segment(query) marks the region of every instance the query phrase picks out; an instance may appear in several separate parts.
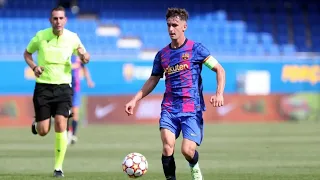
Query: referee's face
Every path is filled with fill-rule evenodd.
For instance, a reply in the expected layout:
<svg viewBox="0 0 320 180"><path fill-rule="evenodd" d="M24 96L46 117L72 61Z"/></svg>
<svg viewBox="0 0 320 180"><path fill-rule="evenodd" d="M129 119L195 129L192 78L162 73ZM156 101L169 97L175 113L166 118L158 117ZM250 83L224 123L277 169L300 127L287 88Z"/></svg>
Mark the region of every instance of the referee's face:
<svg viewBox="0 0 320 180"><path fill-rule="evenodd" d="M167 19L167 23L168 31L169 35L172 40L176 40L180 38L182 36L184 36L184 31L186 30L187 26L186 21L182 20L181 20L179 16L175 16L177 17L171 17Z"/></svg>
<svg viewBox="0 0 320 180"><path fill-rule="evenodd" d="M50 19L50 22L54 31L61 32L63 30L66 23L67 19L65 15L65 12L63 11L53 11Z"/></svg>

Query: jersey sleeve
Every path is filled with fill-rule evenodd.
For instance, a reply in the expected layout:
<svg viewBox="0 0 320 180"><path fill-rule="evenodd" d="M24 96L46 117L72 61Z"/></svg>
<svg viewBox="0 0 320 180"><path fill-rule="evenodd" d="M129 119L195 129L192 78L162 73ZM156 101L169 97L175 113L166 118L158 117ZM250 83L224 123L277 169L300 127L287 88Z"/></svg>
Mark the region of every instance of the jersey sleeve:
<svg viewBox="0 0 320 180"><path fill-rule="evenodd" d="M30 41L26 49L28 51L26 52L32 53L36 52L39 48L39 45L40 41L38 36L38 32Z"/></svg>
<svg viewBox="0 0 320 180"><path fill-rule="evenodd" d="M195 51L197 56L196 57L196 61L200 63L202 63L207 66L207 67L211 69L216 65L218 64L218 61L210 54L209 50L200 43L196 43L198 44L195 44L194 51Z"/></svg>
<svg viewBox="0 0 320 180"><path fill-rule="evenodd" d="M151 76L160 76L162 79L164 72L163 68L161 64L161 59L160 50L156 55L154 59L152 71Z"/></svg>
<svg viewBox="0 0 320 180"><path fill-rule="evenodd" d="M76 34L74 37L75 41L74 50L73 51L73 55L77 55L76 56L78 55L78 50L77 52L78 47L82 47L84 50L85 53L86 51L86 50L80 39L78 35Z"/></svg>

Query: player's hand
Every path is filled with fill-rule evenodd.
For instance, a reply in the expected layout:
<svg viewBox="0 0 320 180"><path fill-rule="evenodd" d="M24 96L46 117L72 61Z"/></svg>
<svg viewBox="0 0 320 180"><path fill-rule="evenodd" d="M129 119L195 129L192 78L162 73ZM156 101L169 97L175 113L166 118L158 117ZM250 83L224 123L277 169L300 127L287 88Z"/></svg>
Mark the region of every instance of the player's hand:
<svg viewBox="0 0 320 180"><path fill-rule="evenodd" d="M34 75L39 78L42 73L43 73L44 69L44 68L40 66L36 66L35 68L34 66L33 72L34 70Z"/></svg>
<svg viewBox="0 0 320 180"><path fill-rule="evenodd" d="M127 116L133 115L133 111L136 105L136 101L134 100L132 100L126 104L125 107L125 112L129 115Z"/></svg>
<svg viewBox="0 0 320 180"><path fill-rule="evenodd" d="M224 100L223 95L215 95L210 98L210 102L213 106L214 107L220 107L224 105Z"/></svg>
<svg viewBox="0 0 320 180"><path fill-rule="evenodd" d="M87 83L88 87L93 88L95 85L96 84L92 81L88 81Z"/></svg>

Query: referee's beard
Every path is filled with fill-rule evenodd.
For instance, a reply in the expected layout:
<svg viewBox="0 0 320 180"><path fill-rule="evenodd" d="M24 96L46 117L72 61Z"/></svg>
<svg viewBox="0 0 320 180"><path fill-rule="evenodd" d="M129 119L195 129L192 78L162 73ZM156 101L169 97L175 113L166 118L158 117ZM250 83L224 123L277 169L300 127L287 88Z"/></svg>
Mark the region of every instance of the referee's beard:
<svg viewBox="0 0 320 180"><path fill-rule="evenodd" d="M63 27L62 29L58 28L52 27L53 29L53 33L58 36L61 35L62 35L63 31Z"/></svg>

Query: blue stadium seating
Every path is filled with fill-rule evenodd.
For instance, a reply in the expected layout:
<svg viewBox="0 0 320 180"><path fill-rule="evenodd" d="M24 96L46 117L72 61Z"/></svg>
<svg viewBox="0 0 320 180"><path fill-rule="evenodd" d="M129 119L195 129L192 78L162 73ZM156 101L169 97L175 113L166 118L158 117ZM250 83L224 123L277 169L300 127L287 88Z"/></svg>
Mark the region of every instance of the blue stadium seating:
<svg viewBox="0 0 320 180"><path fill-rule="evenodd" d="M273 1L262 0L258 1L240 0L241 1L231 0L226 1L218 0L212 3L208 0L203 0L201 4L189 3L183 0L171 1L156 1L151 3L147 0L143 0L139 3L132 3L128 1L114 0L109 1L99 0L92 1L84 0L78 0L81 14L89 13L97 15L97 19L81 19L70 11L66 12L69 18L67 28L78 33L83 42L93 55L118 55L131 54L136 57L143 49L158 49L166 45L170 41L167 35L165 16L166 8L172 6L184 6L189 12L191 17L188 23L187 37L196 41L202 42L212 53L224 55L292 55L300 51L313 51L320 52L320 26L317 22L320 17L319 5L316 1L308 0L304 1L306 6L297 0L291 0L291 9L287 9L287 5L283 0ZM31 38L38 30L50 26L48 20L50 9L57 4L54 0L39 1L35 0L10 0L0 11L0 33L7 36L0 36L0 54L21 54ZM105 24L119 27L121 32L119 36L109 37L98 36L96 32L97 28ZM141 40L143 46L134 48L122 48L117 46L117 41L123 37L135 37Z"/></svg>

